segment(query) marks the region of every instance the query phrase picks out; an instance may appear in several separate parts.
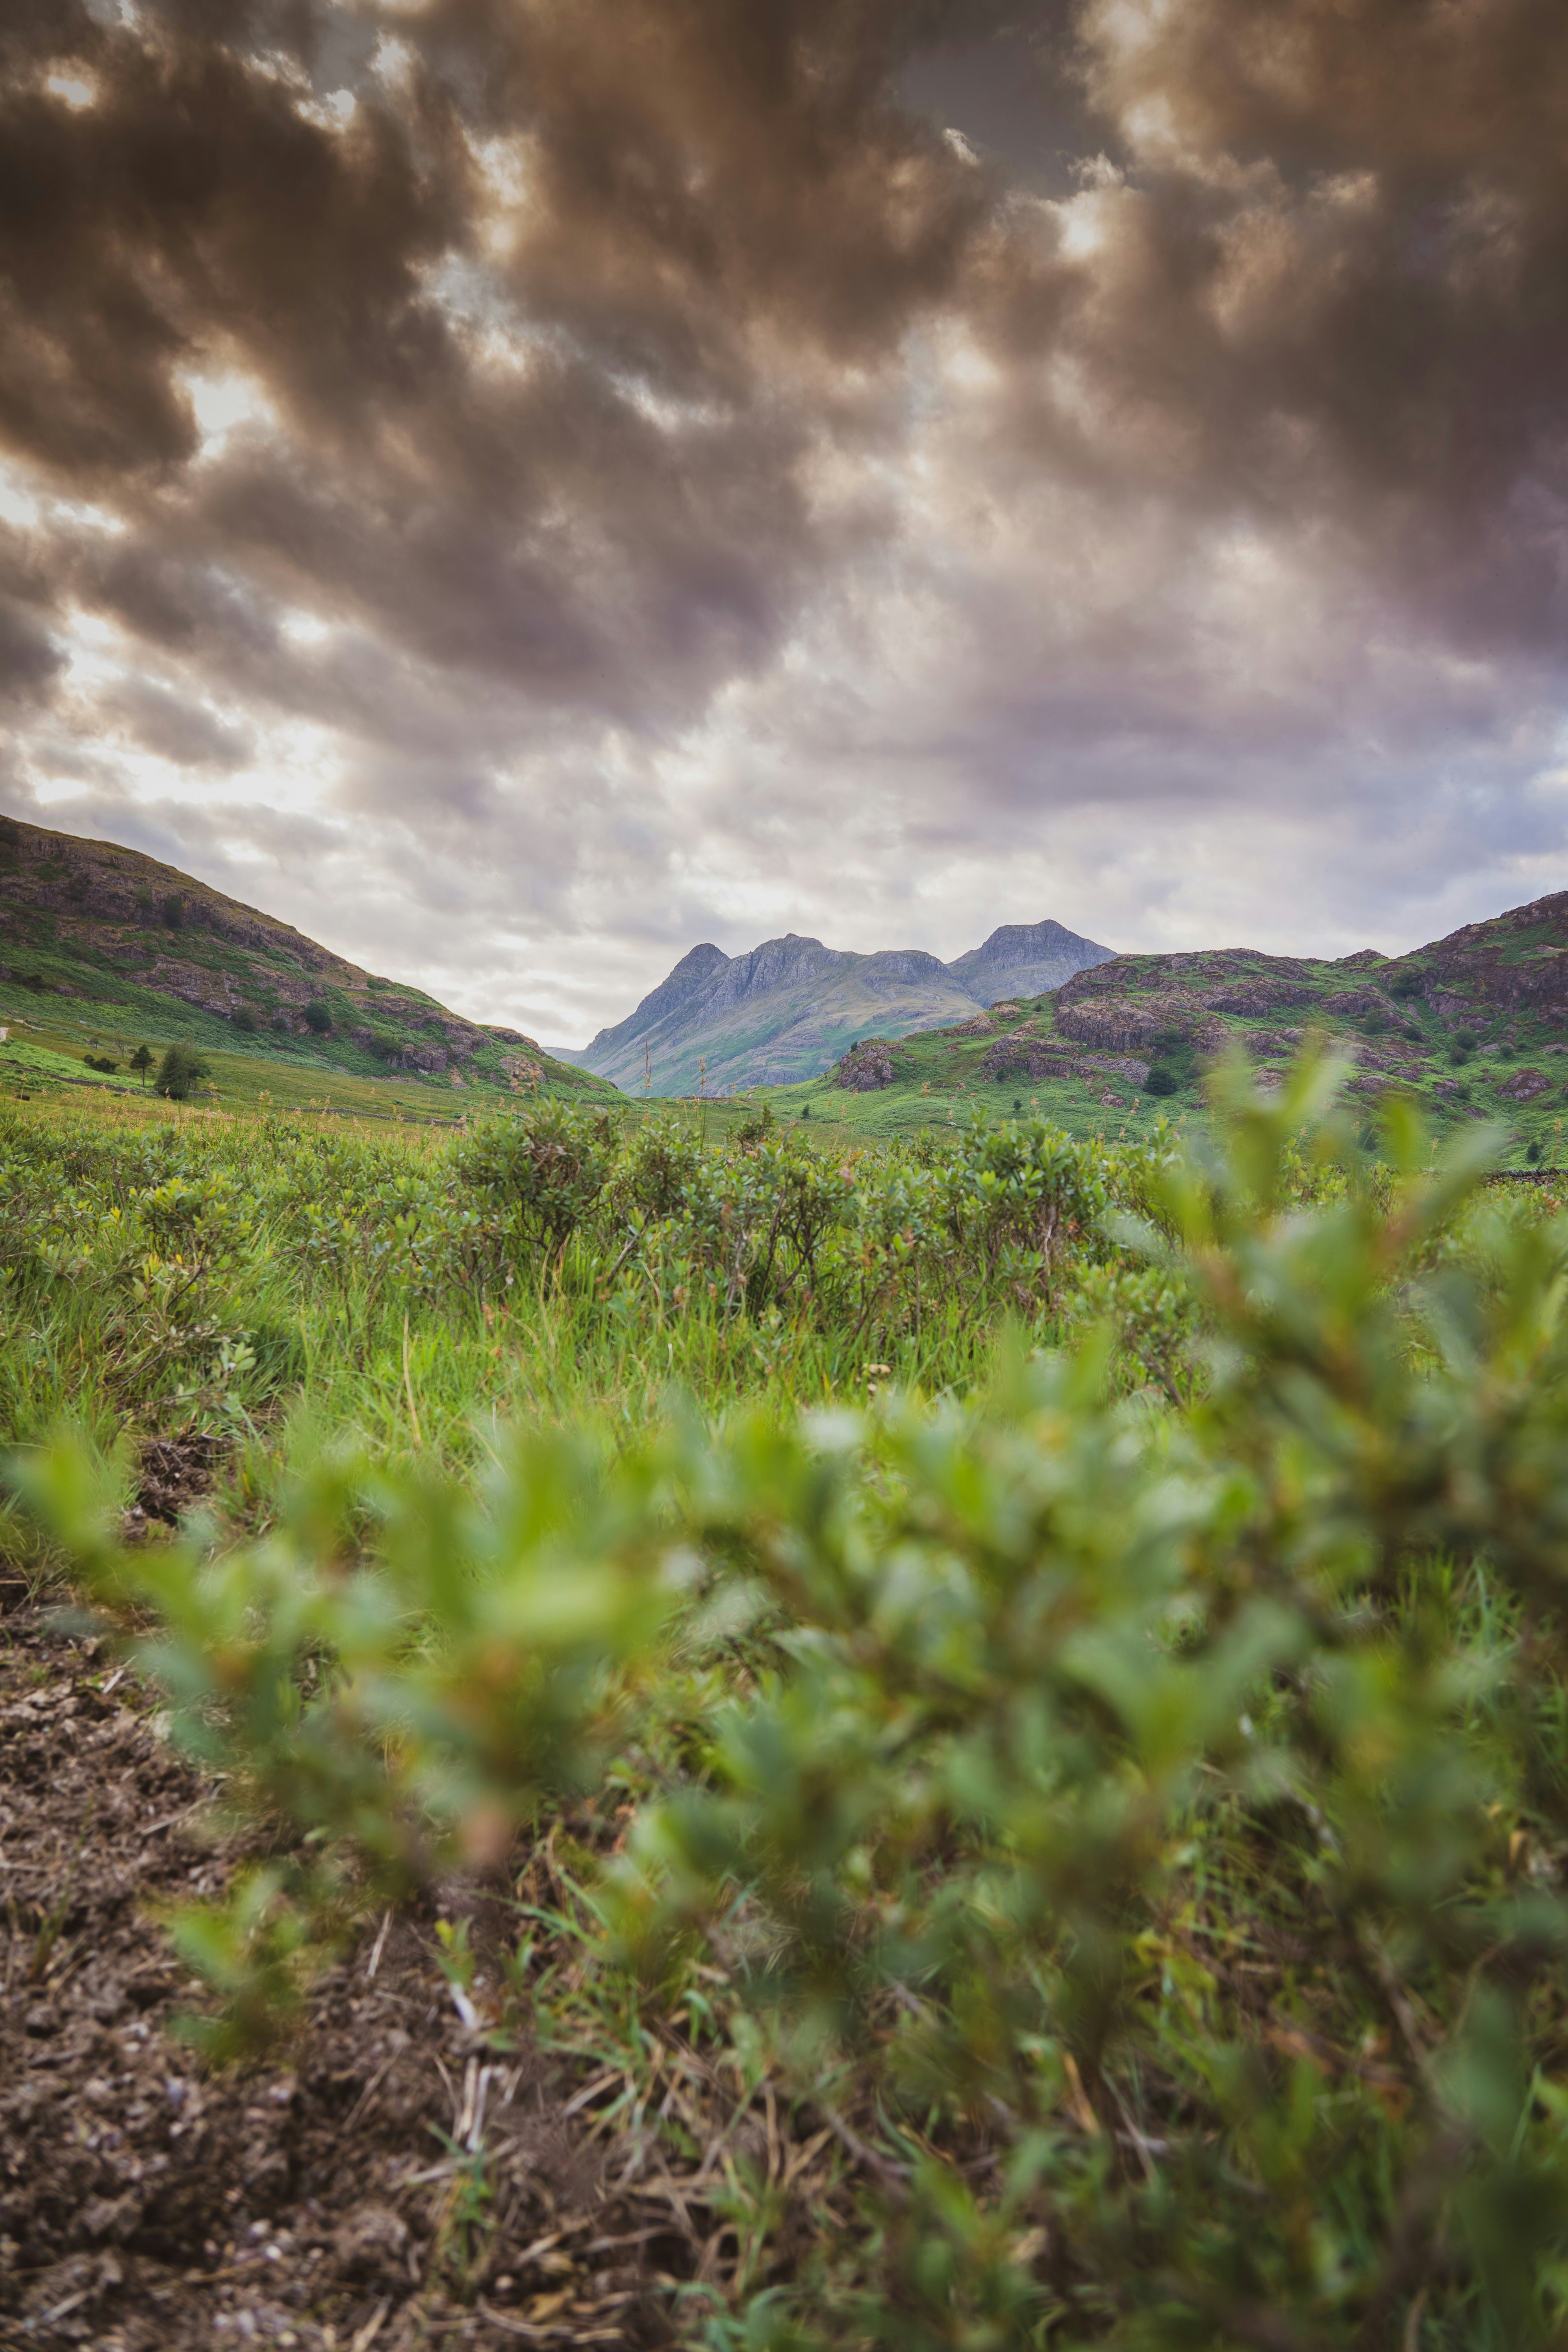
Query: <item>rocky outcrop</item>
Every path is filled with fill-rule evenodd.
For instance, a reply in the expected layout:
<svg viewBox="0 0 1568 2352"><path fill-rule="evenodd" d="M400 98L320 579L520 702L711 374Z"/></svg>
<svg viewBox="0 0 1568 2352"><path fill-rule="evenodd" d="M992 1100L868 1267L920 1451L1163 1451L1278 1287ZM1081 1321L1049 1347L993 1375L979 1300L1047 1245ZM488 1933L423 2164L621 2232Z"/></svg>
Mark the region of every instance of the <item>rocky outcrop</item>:
<svg viewBox="0 0 1568 2352"><path fill-rule="evenodd" d="M1279 1010L1306 1005L1319 1001L1311 987L1284 980L1244 980L1222 990L1205 994L1201 1001L1209 1011L1244 1017L1256 1017Z"/></svg>
<svg viewBox="0 0 1568 2352"><path fill-rule="evenodd" d="M892 1083L894 1073L889 1041L874 1038L858 1043L844 1055L834 1070L832 1082L840 1088L857 1093L879 1090Z"/></svg>
<svg viewBox="0 0 1568 2352"><path fill-rule="evenodd" d="M980 1064L981 1074L986 1079L1031 1078L1073 1075L1076 1058L1064 1047L1015 1034L1000 1039L987 1050Z"/></svg>
<svg viewBox="0 0 1568 2352"><path fill-rule="evenodd" d="M1447 1003L1457 1002L1463 1015L1473 1017L1479 1009L1504 1009L1539 1018L1568 1018L1568 891L1535 900L1488 921L1469 924L1389 966L1381 976L1387 983L1406 972L1446 1019L1460 1017L1447 1011Z"/></svg>
<svg viewBox="0 0 1568 2352"><path fill-rule="evenodd" d="M1100 1083L1110 1076L1120 1076L1141 1086L1147 1078L1152 1065L1145 1059L1125 1055L1074 1053L1059 1045L1016 1034L999 1039L981 1060L981 1075L989 1079L1037 1079L1072 1076Z"/></svg>
<svg viewBox="0 0 1568 2352"><path fill-rule="evenodd" d="M1180 992L1142 999L1129 996L1102 1002L1087 999L1065 1002L1058 998L1056 1013L1057 1031L1078 1044L1113 1052L1155 1053L1163 1037L1173 1034L1209 1053L1222 1051L1229 1037L1222 1023L1209 1016L1204 1001Z"/></svg>
<svg viewBox="0 0 1568 2352"><path fill-rule="evenodd" d="M1497 1092L1504 1099L1516 1103L1531 1101L1551 1091L1552 1081L1542 1071L1536 1068L1524 1068L1498 1084Z"/></svg>
<svg viewBox="0 0 1568 2352"><path fill-rule="evenodd" d="M1397 1007L1384 991L1369 986L1363 986L1349 990L1335 992L1318 1000L1323 1011L1355 1019L1375 1014L1396 1020L1399 1016Z"/></svg>
<svg viewBox="0 0 1568 2352"><path fill-rule="evenodd" d="M1157 1038L1171 1024L1168 1009L1129 1000L1111 1003L1079 1003L1057 1006L1057 1027L1063 1035L1079 1044L1111 1050L1153 1049Z"/></svg>

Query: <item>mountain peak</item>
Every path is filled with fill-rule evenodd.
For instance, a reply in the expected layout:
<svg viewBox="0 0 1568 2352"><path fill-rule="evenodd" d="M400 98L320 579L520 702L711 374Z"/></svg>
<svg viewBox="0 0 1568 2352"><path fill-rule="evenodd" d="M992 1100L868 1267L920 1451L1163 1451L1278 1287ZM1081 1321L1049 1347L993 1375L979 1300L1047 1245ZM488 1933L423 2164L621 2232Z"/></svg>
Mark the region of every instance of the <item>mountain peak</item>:
<svg viewBox="0 0 1568 2352"><path fill-rule="evenodd" d="M1038 995L1088 966L1108 961L1113 952L1049 920L1001 927L978 949L949 966L921 949L889 949L865 954L833 949L816 938L789 931L731 958L708 941L689 950L623 1022L603 1030L575 1059L581 1066L638 1092L647 1085L660 1097L692 1091L702 1082L712 1091L815 1076L853 1041L872 1034L892 1039L967 1019L979 1005L1016 994Z"/></svg>
<svg viewBox="0 0 1568 2352"><path fill-rule="evenodd" d="M987 1004L1014 997L1037 995L1062 985L1077 972L1112 961L1115 952L1070 930L1052 918L1036 923L998 926L980 947L955 960L946 970L979 1002Z"/></svg>

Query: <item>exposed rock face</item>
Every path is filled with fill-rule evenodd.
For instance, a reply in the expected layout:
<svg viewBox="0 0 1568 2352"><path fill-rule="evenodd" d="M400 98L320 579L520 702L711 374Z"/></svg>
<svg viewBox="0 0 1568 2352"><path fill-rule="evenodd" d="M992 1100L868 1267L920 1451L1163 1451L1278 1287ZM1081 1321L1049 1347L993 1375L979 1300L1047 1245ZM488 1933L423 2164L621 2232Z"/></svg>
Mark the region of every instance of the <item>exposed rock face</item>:
<svg viewBox="0 0 1568 2352"><path fill-rule="evenodd" d="M1071 999L1065 990L1057 998L1056 1023L1059 1033L1083 1045L1105 1050L1152 1054L1163 1034L1173 1032L1207 1050L1219 1051L1227 1040L1222 1023L1206 1016L1205 1002L1183 992L1173 991L1142 1000L1124 998L1096 1002L1093 997Z"/></svg>
<svg viewBox="0 0 1568 2352"><path fill-rule="evenodd" d="M1277 1030L1268 1030L1248 1033L1242 1041L1248 1054L1275 1054L1287 1052L1300 1046L1304 1034L1300 1028L1283 1027Z"/></svg>
<svg viewBox="0 0 1568 2352"><path fill-rule="evenodd" d="M987 1051L979 1066L985 1078L1035 1078L1072 1074L1075 1058L1068 1049L1014 1034L1001 1039Z"/></svg>
<svg viewBox="0 0 1568 2352"><path fill-rule="evenodd" d="M489 1041L484 1033L458 1020L446 1020L439 1024L441 1033L455 1058L470 1059L478 1050Z"/></svg>
<svg viewBox="0 0 1568 2352"><path fill-rule="evenodd" d="M1112 1050L1152 1049L1157 1037L1170 1024L1166 1010L1131 1003L1105 1004L1086 1003L1058 1005L1057 1027L1066 1036L1085 1045Z"/></svg>
<svg viewBox="0 0 1568 2352"><path fill-rule="evenodd" d="M1550 895L1485 922L1470 924L1407 957L1393 961L1379 976L1387 983L1405 971L1418 979L1423 993L1447 1021L1474 1015L1479 1007L1510 1010L1539 1018L1568 1017L1568 891Z"/></svg>
<svg viewBox="0 0 1568 2352"><path fill-rule="evenodd" d="M1384 991L1369 986L1363 986L1350 990L1336 992L1323 997L1320 1001L1324 1010L1349 1017L1356 1018L1376 1013L1394 1019L1398 1019L1398 1008Z"/></svg>
<svg viewBox="0 0 1568 2352"><path fill-rule="evenodd" d="M1032 1079L1068 1076L1100 1080L1115 1075L1142 1085L1147 1078L1151 1066L1147 1060L1125 1055L1074 1053L1059 1045L1015 1034L999 1040L987 1053L980 1065L983 1077Z"/></svg>
<svg viewBox="0 0 1568 2352"><path fill-rule="evenodd" d="M834 1073L834 1084L839 1087L855 1093L879 1090L891 1084L894 1073L889 1042L882 1039L870 1039L857 1044L840 1061Z"/></svg>
<svg viewBox="0 0 1568 2352"><path fill-rule="evenodd" d="M1030 925L1004 925L994 931L982 946L957 958L947 969L951 976L984 1004L994 1004L1004 999L1032 997L1057 988L1079 971L1113 960L1113 951L1070 931L1052 919Z"/></svg>
<svg viewBox="0 0 1568 2352"><path fill-rule="evenodd" d="M1506 1099L1520 1103L1530 1101L1550 1091L1552 1082L1543 1072L1535 1068L1525 1068L1512 1075L1498 1086L1497 1092Z"/></svg>
<svg viewBox="0 0 1568 2352"><path fill-rule="evenodd" d="M1347 970L1364 970L1386 962L1390 960L1381 951L1371 948L1366 948L1335 960L1337 968Z"/></svg>

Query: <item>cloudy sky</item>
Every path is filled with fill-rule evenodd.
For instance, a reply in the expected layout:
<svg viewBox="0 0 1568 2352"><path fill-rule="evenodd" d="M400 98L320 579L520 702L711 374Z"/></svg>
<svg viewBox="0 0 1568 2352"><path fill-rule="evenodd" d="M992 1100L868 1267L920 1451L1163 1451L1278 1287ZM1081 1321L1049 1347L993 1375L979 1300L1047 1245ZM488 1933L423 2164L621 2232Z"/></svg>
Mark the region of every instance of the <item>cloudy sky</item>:
<svg viewBox="0 0 1568 2352"><path fill-rule="evenodd" d="M0 15L0 807L148 850L474 1014L581 1044L703 938L732 952L789 929L847 946L963 950L1000 922L1051 915L1114 946L1403 947L1568 883L1564 550L1568 492L1568 11L1554 0L10 0Z"/></svg>

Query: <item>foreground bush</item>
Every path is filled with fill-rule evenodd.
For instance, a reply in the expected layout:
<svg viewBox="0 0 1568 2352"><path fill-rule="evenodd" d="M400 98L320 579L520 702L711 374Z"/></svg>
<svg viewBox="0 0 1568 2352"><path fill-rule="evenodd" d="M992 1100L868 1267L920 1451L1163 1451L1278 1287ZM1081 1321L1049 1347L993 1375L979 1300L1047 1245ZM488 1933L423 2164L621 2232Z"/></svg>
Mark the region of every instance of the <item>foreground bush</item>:
<svg viewBox="0 0 1568 2352"><path fill-rule="evenodd" d="M262 1809L310 1833L302 1855L174 1924L184 1951L227 1996L214 2043L261 2033L348 1917L451 1866L497 1866L584 1790L632 1805L620 1851L588 1853L597 1968L673 1999L700 1981L742 2072L815 2102L859 2168L861 2201L806 2258L784 2239L750 2264L732 2322L751 2340L921 2346L1509 2347L1562 2342L1568 2277L1568 1930L1563 1591L1568 1570L1568 1233L1470 1200L1479 1161L1424 1174L1421 1139L1394 1122L1382 1174L1330 1120L1316 1146L1329 1173L1305 1201L1296 1132L1323 1108L1310 1067L1276 1105L1237 1096L1220 1157L1147 1169L1142 1224L1101 1212L1100 1328L1068 1353L1019 1358L976 1401L671 1431L616 1454L533 1439L474 1491L322 1462L262 1545L208 1558L194 1544L121 1555L106 1539L86 1464L63 1450L25 1465L23 1485L174 1701L182 1732ZM1111 1328L1162 1331L1156 1385L1131 1378ZM483 1175L537 1229L536 1158ZM679 1177L649 1162L626 1197L633 1228ZM772 2190L735 2179L765 2245Z"/></svg>

